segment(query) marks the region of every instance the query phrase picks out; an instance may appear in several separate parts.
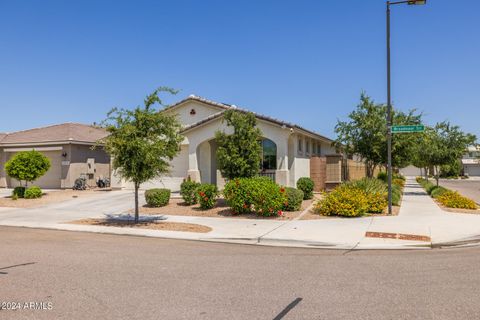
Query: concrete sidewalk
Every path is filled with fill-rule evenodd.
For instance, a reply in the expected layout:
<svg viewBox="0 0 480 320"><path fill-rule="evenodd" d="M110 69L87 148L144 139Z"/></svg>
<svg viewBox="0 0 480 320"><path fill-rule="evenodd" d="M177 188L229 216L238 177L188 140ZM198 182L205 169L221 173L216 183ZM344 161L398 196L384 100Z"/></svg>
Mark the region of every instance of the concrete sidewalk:
<svg viewBox="0 0 480 320"><path fill-rule="evenodd" d="M451 213L441 210L413 179L408 179L404 192L401 209L398 216L389 216L357 218L342 218L285 221L269 220L210 218L166 215L158 217L171 222L195 223L212 227L212 231L206 234L182 232L65 224L70 221L85 218L101 218L107 215L122 215L131 208L132 195L131 191L123 191L96 199L77 199L44 208L32 209L0 209L0 225L107 233L194 240L297 247L348 249L426 249L435 247L465 245L480 241L480 215L473 214ZM397 239L400 234L424 238L413 240L405 240ZM383 238L371 237L373 233L387 234L394 238Z"/></svg>

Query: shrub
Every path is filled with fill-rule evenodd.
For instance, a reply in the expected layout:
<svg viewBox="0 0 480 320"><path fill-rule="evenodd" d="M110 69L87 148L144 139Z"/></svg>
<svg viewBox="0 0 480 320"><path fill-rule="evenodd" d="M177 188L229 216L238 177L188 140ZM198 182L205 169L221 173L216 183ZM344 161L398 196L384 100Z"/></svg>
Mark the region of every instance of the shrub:
<svg viewBox="0 0 480 320"><path fill-rule="evenodd" d="M388 178L388 176L387 172L382 171L377 174L377 179L381 180L385 182L387 182Z"/></svg>
<svg viewBox="0 0 480 320"><path fill-rule="evenodd" d="M433 198L437 198L442 195L446 192L450 191L449 190L441 186L437 186L439 187L435 187L431 192L431 195Z"/></svg>
<svg viewBox="0 0 480 320"><path fill-rule="evenodd" d="M349 187L361 189L366 193L367 197L368 207L367 211L373 213L380 213L384 210L388 203L387 201L388 197L388 189L386 183L381 180L373 178L364 178L362 179L353 181L346 183Z"/></svg>
<svg viewBox="0 0 480 320"><path fill-rule="evenodd" d="M198 203L200 204L200 208L204 210L213 208L215 206L217 197L219 193L216 185L205 183L206 184L201 184L196 188L196 192Z"/></svg>
<svg viewBox="0 0 480 320"><path fill-rule="evenodd" d="M169 203L171 191L168 189L158 188L154 188L156 189L150 189L146 191L145 192L145 199L148 205L148 206L155 207L160 207L165 206Z"/></svg>
<svg viewBox="0 0 480 320"><path fill-rule="evenodd" d="M383 171L381 172L379 172L377 176L377 179L381 180L386 183L388 182L388 173ZM398 179L398 180L402 180L404 183L406 179L405 178L403 175L395 173L393 173L392 176L392 183L396 183L394 181Z"/></svg>
<svg viewBox="0 0 480 320"><path fill-rule="evenodd" d="M461 195L457 192L451 191L450 190L445 192L441 195L437 197L437 200L443 205L450 208L475 209L477 209L476 203L472 200Z"/></svg>
<svg viewBox="0 0 480 320"><path fill-rule="evenodd" d="M30 186L25 190L24 197L26 199L34 199L42 197L42 189L37 186Z"/></svg>
<svg viewBox="0 0 480 320"><path fill-rule="evenodd" d="M314 183L312 179L307 177L302 177L298 179L297 184L297 188L302 191L303 191L304 195L304 200L312 199L313 197L313 195Z"/></svg>
<svg viewBox="0 0 480 320"><path fill-rule="evenodd" d="M281 215L283 211L281 211L287 200L285 189L279 186L269 178L265 177L254 177L252 178L239 178L231 180L226 184L223 193L228 205L231 207L234 212L238 214L243 213L254 212L259 215L266 216Z"/></svg>
<svg viewBox="0 0 480 320"><path fill-rule="evenodd" d="M24 198L24 196L26 188L21 186L20 186L13 188L12 196L16 196L18 200L18 198Z"/></svg>
<svg viewBox="0 0 480 320"><path fill-rule="evenodd" d="M431 193L437 186L431 182L422 178L418 177L417 176L417 181L425 190L428 194L432 194Z"/></svg>
<svg viewBox="0 0 480 320"><path fill-rule="evenodd" d="M289 187L285 188L287 200L286 201L283 208L286 211L297 211L301 209L302 201L304 197L304 194L302 190L297 189Z"/></svg>
<svg viewBox="0 0 480 320"><path fill-rule="evenodd" d="M394 206L398 206L400 203L401 198L402 194L402 190L400 186L393 184L392 185L392 203ZM388 198L388 195L387 196Z"/></svg>
<svg viewBox="0 0 480 320"><path fill-rule="evenodd" d="M428 194L430 195L432 191L436 188L438 187L436 185L429 181L426 184L425 182L425 187L424 187Z"/></svg>
<svg viewBox="0 0 480 320"><path fill-rule="evenodd" d="M18 200L18 195L14 194L15 195L12 195L11 199L14 200Z"/></svg>
<svg viewBox="0 0 480 320"><path fill-rule="evenodd" d="M319 214L330 216L331 215L336 215L350 217L363 216L367 211L369 206L367 193L359 188L347 185L340 185L327 195L324 199L317 202L314 208L314 211Z"/></svg>
<svg viewBox="0 0 480 320"><path fill-rule="evenodd" d="M368 194L367 195L367 199L368 207L367 212L372 213L382 213L386 207L387 207L388 203L387 199L384 194L378 193L370 193ZM392 204L393 202L393 193L392 195Z"/></svg>
<svg viewBox="0 0 480 320"><path fill-rule="evenodd" d="M381 180L373 178L363 178L363 179L351 181L344 184L361 189L367 193L377 193L386 194L388 190L387 189L387 185Z"/></svg>
<svg viewBox="0 0 480 320"><path fill-rule="evenodd" d="M402 188L405 186L405 181L404 179L396 178L392 180L392 185L397 185Z"/></svg>
<svg viewBox="0 0 480 320"><path fill-rule="evenodd" d="M196 190L200 184L200 183L194 181L193 182L189 176L188 178L183 181L180 187L180 194L187 205L192 205L197 203L197 199Z"/></svg>

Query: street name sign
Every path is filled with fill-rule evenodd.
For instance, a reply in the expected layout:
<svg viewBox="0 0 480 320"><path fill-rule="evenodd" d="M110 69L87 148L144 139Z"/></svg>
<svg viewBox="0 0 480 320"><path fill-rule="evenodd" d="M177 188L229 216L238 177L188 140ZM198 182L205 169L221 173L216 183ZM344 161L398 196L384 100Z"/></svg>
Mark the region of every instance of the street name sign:
<svg viewBox="0 0 480 320"><path fill-rule="evenodd" d="M392 126L391 128L391 132L394 133L406 133L419 132L423 132L425 128L424 125L402 125L398 126Z"/></svg>

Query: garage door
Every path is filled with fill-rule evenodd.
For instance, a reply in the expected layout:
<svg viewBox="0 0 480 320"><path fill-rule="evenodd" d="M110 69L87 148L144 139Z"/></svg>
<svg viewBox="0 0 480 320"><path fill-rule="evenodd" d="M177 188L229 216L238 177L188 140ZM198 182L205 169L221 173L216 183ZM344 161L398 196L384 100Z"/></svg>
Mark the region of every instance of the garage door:
<svg viewBox="0 0 480 320"><path fill-rule="evenodd" d="M470 176L480 176L480 165L468 165L466 166L465 167L465 173L466 173Z"/></svg>
<svg viewBox="0 0 480 320"><path fill-rule="evenodd" d="M48 157L51 163L51 167L44 176L33 182L33 184L38 186L41 188L50 189L61 188L61 162L62 160L61 151L41 151L41 153ZM17 180L8 178L7 182L9 187L19 186L20 184ZM13 157L15 153L10 153L9 158Z"/></svg>

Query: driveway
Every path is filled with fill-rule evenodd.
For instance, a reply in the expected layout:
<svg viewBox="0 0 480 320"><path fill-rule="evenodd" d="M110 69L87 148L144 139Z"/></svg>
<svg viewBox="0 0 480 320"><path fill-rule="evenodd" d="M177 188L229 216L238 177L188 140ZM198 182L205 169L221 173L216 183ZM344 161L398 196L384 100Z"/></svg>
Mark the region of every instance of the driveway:
<svg viewBox="0 0 480 320"><path fill-rule="evenodd" d="M0 296L2 301L51 303L52 310L32 310L0 311L1 319L268 319L426 319L480 319L480 306L478 300L480 284L480 248L466 248L454 250L419 251L340 251L250 246L72 232L0 227Z"/></svg>
<svg viewBox="0 0 480 320"><path fill-rule="evenodd" d="M472 180L468 179L464 180L460 180L440 179L440 185L452 190L456 190L463 195L472 199L480 205L480 180Z"/></svg>
<svg viewBox="0 0 480 320"><path fill-rule="evenodd" d="M25 209L13 208L0 208L0 224L7 225L11 223L15 224L24 225L28 223L35 227L41 224L54 222L61 223L73 220L91 217L103 217L107 214L114 214L123 213L134 207L134 196L133 191L127 190L120 190L122 191L102 192L88 197L73 199L56 203L52 203L42 207ZM139 198L140 205L145 204L143 193L140 193Z"/></svg>

